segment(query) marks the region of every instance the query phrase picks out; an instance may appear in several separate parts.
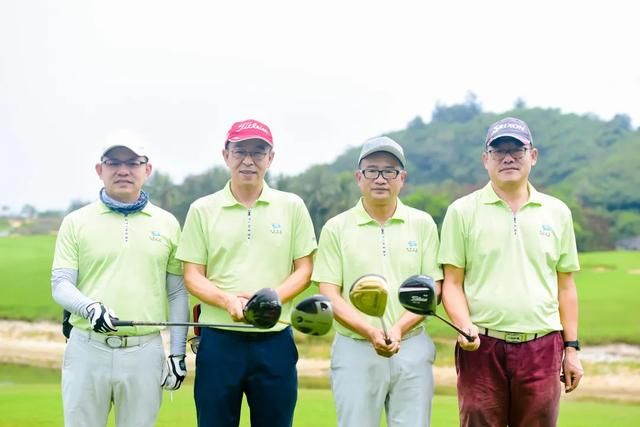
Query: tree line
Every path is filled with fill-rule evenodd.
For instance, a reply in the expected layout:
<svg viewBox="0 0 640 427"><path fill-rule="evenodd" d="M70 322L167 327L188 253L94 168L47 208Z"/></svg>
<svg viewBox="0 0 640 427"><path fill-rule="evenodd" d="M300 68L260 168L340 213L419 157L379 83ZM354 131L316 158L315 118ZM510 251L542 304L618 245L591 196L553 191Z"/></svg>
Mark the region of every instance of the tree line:
<svg viewBox="0 0 640 427"><path fill-rule="evenodd" d="M404 147L408 163L408 178L401 197L406 204L429 212L440 226L449 203L457 198L485 185L489 181L481 161L486 131L491 123L505 116L515 116L527 121L533 134L534 145L539 151L538 164L533 168L530 179L537 189L562 199L572 210L579 250L586 251L613 249L623 240L640 237L640 131L632 129L630 117L620 114L608 121L589 115L566 114L556 109L527 108L521 99L517 100L511 110L498 114L483 111L472 93L463 104L436 106L428 123L418 116L409 122L405 129L386 133ZM353 176L360 147L346 148L332 163L314 165L298 175L268 175L267 179L272 187L296 193L304 199L309 210L318 234L327 219L354 205L360 196ZM156 170L144 187L153 202L171 212L183 223L189 206L195 199L221 189L229 179L225 167L214 167L204 172L188 176L180 183L174 183L169 175ZM84 203L74 201L69 209L75 209Z"/></svg>

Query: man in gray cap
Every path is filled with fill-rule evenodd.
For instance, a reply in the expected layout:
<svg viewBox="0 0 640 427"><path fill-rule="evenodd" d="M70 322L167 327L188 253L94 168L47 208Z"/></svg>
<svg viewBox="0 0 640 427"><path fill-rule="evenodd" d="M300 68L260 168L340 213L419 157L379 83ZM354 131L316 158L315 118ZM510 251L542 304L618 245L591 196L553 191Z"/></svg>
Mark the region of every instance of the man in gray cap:
<svg viewBox="0 0 640 427"><path fill-rule="evenodd" d="M398 197L407 175L405 170L406 160L401 146L388 137L376 137L365 142L360 153L355 178L362 195L356 206L329 220L322 230L312 280L319 283L321 292L331 300L337 322L335 340L332 348L331 381L338 418L338 426L378 427L383 409L390 427L430 425L431 405L434 388L432 365L435 358L435 347L430 337L424 333L422 322L424 318L404 310L396 296L399 285L407 278L416 274L431 275L438 283L438 294L442 277L441 267L436 263L438 241L437 228L431 216L424 212L404 205ZM362 314L350 303L349 292L352 284L361 277L376 275L387 284L389 297L382 317L387 325L392 325L386 335L381 326L380 319Z"/></svg>
<svg viewBox="0 0 640 427"><path fill-rule="evenodd" d="M577 352L580 348L578 340L578 306L576 286L572 275L579 267L571 212L565 204L556 198L537 192L527 179L538 158L529 127L524 121L509 116L489 126L482 160L491 180L485 187L455 201L449 208L443 222L438 260L444 268L443 302L451 320L477 339L471 342L459 334L456 350L460 420L462 426L556 426L561 388L560 376L562 370L566 393L574 390L578 385L583 373Z"/></svg>
<svg viewBox="0 0 640 427"><path fill-rule="evenodd" d="M171 327L170 355L166 359L158 326L116 327L113 322L119 318L151 322L166 321L183 322L189 319L188 295L183 284L181 263L175 257L180 231L179 224L173 215L151 204L142 187L152 170L147 151L134 133L118 132L108 138L95 169L104 186L99 192L99 200L73 212L66 216L58 233L53 263L51 283L53 299L70 313L71 330L65 351L62 372L62 392L65 427L106 425L109 412L114 405L116 426L121 427L154 426L162 399L162 389L177 390L186 376L185 357L187 327Z"/></svg>

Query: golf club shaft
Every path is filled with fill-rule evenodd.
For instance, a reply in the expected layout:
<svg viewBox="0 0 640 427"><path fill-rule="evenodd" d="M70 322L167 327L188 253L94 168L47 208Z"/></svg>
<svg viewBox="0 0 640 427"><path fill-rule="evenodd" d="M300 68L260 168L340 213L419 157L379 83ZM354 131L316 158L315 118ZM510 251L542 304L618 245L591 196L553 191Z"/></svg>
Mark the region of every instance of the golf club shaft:
<svg viewBox="0 0 640 427"><path fill-rule="evenodd" d="M433 315L449 325L457 331L462 335L470 342L471 342L475 341L475 337L474 337L463 331L452 323L437 314L437 313L433 312Z"/></svg>
<svg viewBox="0 0 640 427"><path fill-rule="evenodd" d="M254 329L256 326L249 324L213 324L193 322L162 322L140 321L120 320L112 321L113 326L173 326L214 327L248 328Z"/></svg>
<svg viewBox="0 0 640 427"><path fill-rule="evenodd" d="M388 338L387 328L384 320L383 317L380 317L381 322L384 334L385 339L385 343L388 345L391 344L391 341L389 337Z"/></svg>

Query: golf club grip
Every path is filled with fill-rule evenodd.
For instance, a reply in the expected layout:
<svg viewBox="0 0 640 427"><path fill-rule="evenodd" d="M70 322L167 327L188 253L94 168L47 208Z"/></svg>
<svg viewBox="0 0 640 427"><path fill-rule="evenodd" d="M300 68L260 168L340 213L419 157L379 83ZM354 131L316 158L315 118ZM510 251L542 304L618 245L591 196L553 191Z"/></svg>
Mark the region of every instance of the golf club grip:
<svg viewBox="0 0 640 427"><path fill-rule="evenodd" d="M432 313L438 318L452 327L458 332L466 338L469 342L474 342L476 338L463 331L452 323L440 316L436 313Z"/></svg>

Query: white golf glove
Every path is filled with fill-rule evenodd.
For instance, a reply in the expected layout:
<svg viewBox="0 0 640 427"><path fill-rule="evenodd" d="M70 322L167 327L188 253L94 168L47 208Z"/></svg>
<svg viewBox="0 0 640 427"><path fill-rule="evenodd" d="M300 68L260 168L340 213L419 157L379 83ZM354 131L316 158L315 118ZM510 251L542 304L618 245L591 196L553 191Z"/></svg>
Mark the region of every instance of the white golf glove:
<svg viewBox="0 0 640 427"><path fill-rule="evenodd" d="M187 370L185 360L186 355L171 355L167 357L163 370L161 385L165 390L170 390L170 391L179 389L187 374Z"/></svg>
<svg viewBox="0 0 640 427"><path fill-rule="evenodd" d="M118 319L114 312L110 308L99 302L95 302L87 306L88 320L90 320L93 331L101 333L115 332L117 329L113 326L112 321Z"/></svg>

